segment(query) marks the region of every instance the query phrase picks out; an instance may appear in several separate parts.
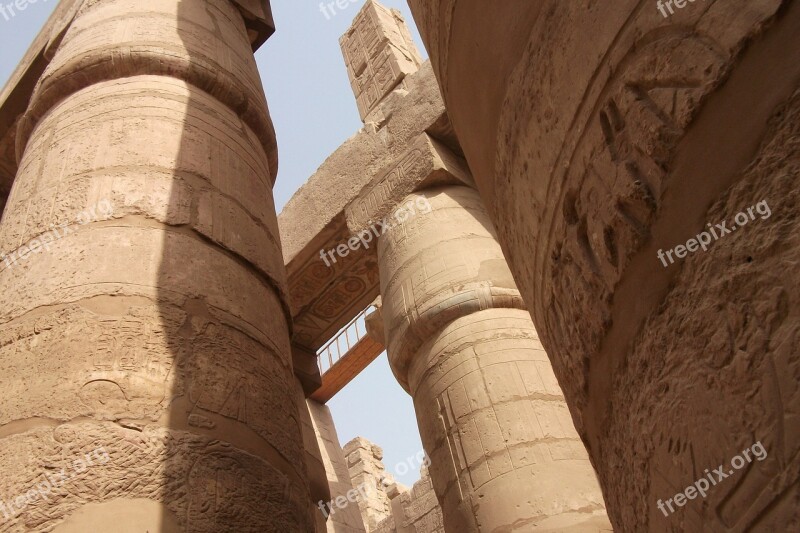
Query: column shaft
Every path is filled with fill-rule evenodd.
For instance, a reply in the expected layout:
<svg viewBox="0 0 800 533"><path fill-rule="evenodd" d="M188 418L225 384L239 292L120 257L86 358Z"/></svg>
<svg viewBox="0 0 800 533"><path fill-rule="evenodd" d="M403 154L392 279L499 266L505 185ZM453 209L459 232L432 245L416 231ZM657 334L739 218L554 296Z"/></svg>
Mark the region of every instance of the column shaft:
<svg viewBox="0 0 800 533"><path fill-rule="evenodd" d="M202 532L311 531L311 507L292 370L285 296L285 278L271 189L276 169L274 136L245 24L239 11L229 0L97 0L85 2L37 87L19 130L20 167L0 230L0 250L14 259L0 264L0 471L0 498L11 498L13 509L0 530L73 531L181 531ZM53 487L49 498L14 500L63 467L68 478ZM73 463L101 447L109 459L78 470Z"/></svg>
<svg viewBox="0 0 800 533"><path fill-rule="evenodd" d="M430 472L444 515L445 525L450 531L549 530L595 531L609 527L596 477L573 426L563 395L517 290L477 193L465 187L448 187L422 192L433 208L389 230L379 244L383 307L390 361L396 376L413 397L423 443L432 461ZM416 194L404 201L416 201Z"/></svg>

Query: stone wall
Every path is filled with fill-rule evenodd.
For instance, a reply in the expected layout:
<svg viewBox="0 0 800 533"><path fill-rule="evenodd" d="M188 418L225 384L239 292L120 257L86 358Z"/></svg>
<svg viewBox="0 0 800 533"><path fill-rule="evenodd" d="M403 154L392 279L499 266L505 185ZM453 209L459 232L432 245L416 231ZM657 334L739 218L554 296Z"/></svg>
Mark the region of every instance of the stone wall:
<svg viewBox="0 0 800 533"><path fill-rule="evenodd" d="M346 458L351 482L353 487L364 487L367 498L359 497L358 505L368 532L375 530L379 524L391 514L391 505L384 481L388 475L382 461L383 453L380 447L361 437L357 437L346 444L343 448Z"/></svg>
<svg viewBox="0 0 800 533"><path fill-rule="evenodd" d="M444 533L443 516L426 467L422 467L420 480L410 489L401 484L395 482L382 463L383 453L380 447L363 438L359 437L347 443L344 448L353 487L367 485L366 500L359 497L358 507L361 512L367 533Z"/></svg>
<svg viewBox="0 0 800 533"><path fill-rule="evenodd" d="M416 482L410 490L405 490L400 486L396 484L387 487L392 506L392 516L381 522L376 530L379 533L444 533L443 514L435 493L427 467L422 467L420 474L420 480Z"/></svg>

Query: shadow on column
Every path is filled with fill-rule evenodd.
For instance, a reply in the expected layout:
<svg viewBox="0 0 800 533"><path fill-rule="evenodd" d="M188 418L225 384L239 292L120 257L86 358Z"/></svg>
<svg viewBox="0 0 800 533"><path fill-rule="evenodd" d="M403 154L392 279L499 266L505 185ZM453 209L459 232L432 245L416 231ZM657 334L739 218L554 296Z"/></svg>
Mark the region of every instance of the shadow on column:
<svg viewBox="0 0 800 533"><path fill-rule="evenodd" d="M5 248L19 246L63 223L70 230L25 264L1 273L3 343L12 350L1 366L19 379L8 387L7 412L17 417L2 427L0 461L11 466L12 486L29 487L32 477L64 466L68 477L54 487L46 501L33 502L10 522L0 522L0 532L11 526L59 533L84 531L216 532L311 531L311 513L290 349L285 276L272 193L278 163L275 139L243 16L233 0L102 0L85 2L37 87L19 131L24 155L9 203L2 238ZM83 469L73 468L75 457L90 462Z"/></svg>

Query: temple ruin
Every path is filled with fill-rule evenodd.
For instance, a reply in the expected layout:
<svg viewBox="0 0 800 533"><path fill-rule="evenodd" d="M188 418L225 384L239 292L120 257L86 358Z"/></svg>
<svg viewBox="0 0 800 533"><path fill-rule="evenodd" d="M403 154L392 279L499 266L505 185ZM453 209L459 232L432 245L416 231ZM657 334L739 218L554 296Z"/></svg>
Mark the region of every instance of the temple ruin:
<svg viewBox="0 0 800 533"><path fill-rule="evenodd" d="M271 191L279 176L275 133L253 53L276 31L269 0L62 0L0 95L0 342L0 532L34 532L235 532L392 533L674 531L790 531L800 528L800 321L798 317L800 194L800 3L789 0L708 0L679 10L670 2L547 0L408 0L415 19L367 0L339 42L363 128L333 152L277 215ZM412 397L425 454L419 483L406 488L387 475L380 444L360 438L341 444L328 402L385 350L397 382ZM700 234L763 205L762 223L701 246ZM65 456L89 464L47 498L23 493L45 480L51 486ZM431 60L423 61L408 29L418 26ZM661 265L664 249L681 260Z"/></svg>

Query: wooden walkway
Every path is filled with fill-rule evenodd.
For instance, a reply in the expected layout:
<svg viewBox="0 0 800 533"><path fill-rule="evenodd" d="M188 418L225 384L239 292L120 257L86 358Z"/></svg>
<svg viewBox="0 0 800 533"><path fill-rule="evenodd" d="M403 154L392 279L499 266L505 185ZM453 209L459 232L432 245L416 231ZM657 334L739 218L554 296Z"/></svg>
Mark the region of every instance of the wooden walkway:
<svg viewBox="0 0 800 533"><path fill-rule="evenodd" d="M322 375L322 386L312 394L311 399L321 403L325 403L346 386L384 351L384 346L367 335L360 339L353 347Z"/></svg>
<svg viewBox="0 0 800 533"><path fill-rule="evenodd" d="M385 347L367 334L365 319L371 308L367 308L358 315L322 348L318 351L318 360L322 381L322 386L312 394L310 398L321 403L325 403L346 386L384 351Z"/></svg>

